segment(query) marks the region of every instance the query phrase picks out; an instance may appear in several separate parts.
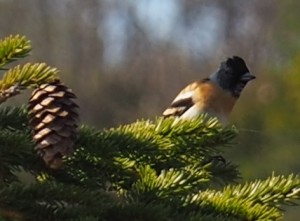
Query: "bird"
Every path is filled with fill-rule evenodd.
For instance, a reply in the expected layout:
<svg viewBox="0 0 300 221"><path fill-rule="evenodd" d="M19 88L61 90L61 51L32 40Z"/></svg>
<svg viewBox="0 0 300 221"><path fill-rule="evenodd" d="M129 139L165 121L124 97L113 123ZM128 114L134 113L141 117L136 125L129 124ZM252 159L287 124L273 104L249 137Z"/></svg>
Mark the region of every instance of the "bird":
<svg viewBox="0 0 300 221"><path fill-rule="evenodd" d="M251 74L244 60L238 56L232 56L221 62L220 66L217 71L213 73L208 77L194 82L184 87L171 103L169 107L162 114L165 118L173 116L180 119L190 120L196 118L202 114L206 114L211 117L216 117L222 125L228 124L230 114L236 102L239 98L243 90L248 82L257 78Z"/></svg>

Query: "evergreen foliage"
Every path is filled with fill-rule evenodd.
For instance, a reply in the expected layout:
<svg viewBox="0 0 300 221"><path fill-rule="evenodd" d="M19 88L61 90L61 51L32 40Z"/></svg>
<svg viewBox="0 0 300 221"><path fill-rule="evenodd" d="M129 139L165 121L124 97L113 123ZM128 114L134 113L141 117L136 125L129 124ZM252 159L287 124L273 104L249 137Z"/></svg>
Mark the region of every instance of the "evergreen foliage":
<svg viewBox="0 0 300 221"><path fill-rule="evenodd" d="M8 98L20 93L20 90L26 89L30 87L34 87L40 84L52 81L57 78L58 71L54 68L49 67L44 63L38 63L34 64L28 63L22 66L18 66L8 69L0 81L0 103L4 102ZM15 35L17 36L10 36L1 41L0 42L0 70L6 70L5 65L6 65L20 58L27 56L31 49L30 41L23 36Z"/></svg>
<svg viewBox="0 0 300 221"><path fill-rule="evenodd" d="M20 35L12 36L12 35L0 41L0 69L5 70L4 66L9 63L23 57L27 56L31 49L30 41L25 38L27 37L23 36L18 36Z"/></svg>
<svg viewBox="0 0 300 221"><path fill-rule="evenodd" d="M0 114L0 220L73 220L90 221L101 220L105 221L134 220L148 221L159 220L193 220L280 220L283 216L282 205L294 205L300 197L300 179L297 175L283 176L272 174L268 179L249 182L242 182L236 165L221 156L227 148L233 146L237 131L234 127L222 127L217 120L202 116L192 121L180 121L158 118L153 121L141 120L115 128L99 130L85 126L80 127L75 154L64 158L64 166L58 170L48 169L34 151L34 144L32 140L32 133L28 126L26 107L1 107ZM10 68L0 83L0 93L15 85L27 88L47 82L57 77L57 71L44 64L27 64L22 67ZM14 59L26 55L31 49L25 37L15 36L0 42L0 61L6 64ZM22 180L20 174L27 175L27 180Z"/></svg>

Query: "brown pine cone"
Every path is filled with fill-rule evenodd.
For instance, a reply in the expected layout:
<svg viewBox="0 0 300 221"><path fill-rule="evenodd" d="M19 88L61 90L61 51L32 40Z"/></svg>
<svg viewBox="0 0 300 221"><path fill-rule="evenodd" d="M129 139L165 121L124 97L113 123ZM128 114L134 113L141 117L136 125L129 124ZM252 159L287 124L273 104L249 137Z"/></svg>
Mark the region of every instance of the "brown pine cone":
<svg viewBox="0 0 300 221"><path fill-rule="evenodd" d="M32 95L29 101L29 122L34 132L33 138L36 143L36 149L38 153L43 159L48 167L55 169L61 168L62 163L62 156L70 156L74 151L74 144L76 137L76 131L78 119L78 105L72 100L76 97L73 92L58 80L56 80L50 83L43 84L33 91Z"/></svg>

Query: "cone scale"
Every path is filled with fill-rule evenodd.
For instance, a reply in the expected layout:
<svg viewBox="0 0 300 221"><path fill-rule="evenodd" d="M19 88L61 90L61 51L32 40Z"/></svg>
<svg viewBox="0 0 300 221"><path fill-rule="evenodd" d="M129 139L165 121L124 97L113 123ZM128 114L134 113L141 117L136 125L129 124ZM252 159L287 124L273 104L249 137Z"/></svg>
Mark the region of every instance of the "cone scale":
<svg viewBox="0 0 300 221"><path fill-rule="evenodd" d="M45 162L46 166L53 169L59 169L62 165L62 156L70 156L74 151L74 144L76 137L76 131L78 119L78 105L73 101L76 97L73 92L58 80L49 83L40 85L37 89L34 90L29 101L29 122L34 134L33 139L36 144L35 149Z"/></svg>

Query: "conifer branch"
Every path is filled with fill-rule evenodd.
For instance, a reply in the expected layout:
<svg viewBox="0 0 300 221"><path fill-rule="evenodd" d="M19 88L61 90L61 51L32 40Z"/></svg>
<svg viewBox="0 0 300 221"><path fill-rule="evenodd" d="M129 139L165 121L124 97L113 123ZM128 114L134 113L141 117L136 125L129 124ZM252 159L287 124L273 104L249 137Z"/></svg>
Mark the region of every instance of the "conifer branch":
<svg viewBox="0 0 300 221"><path fill-rule="evenodd" d="M0 40L0 70L5 70L4 66L9 63L23 57L27 56L31 49L30 41L25 38L27 37L18 35L12 36L12 35L2 40Z"/></svg>
<svg viewBox="0 0 300 221"><path fill-rule="evenodd" d="M24 220L73 220L79 217L86 217L90 215L95 215L99 217L104 211L108 209L115 199L110 197L108 194L98 191L92 191L71 185L65 186L67 185L56 183L47 182L42 184L34 184L24 187L24 184L18 183L14 183L8 186L0 186L0 212L1 208L8 209L17 214L22 214Z"/></svg>
<svg viewBox="0 0 300 221"><path fill-rule="evenodd" d="M58 69L47 66L45 63L40 63L32 64L28 63L23 66L17 66L7 71L0 82L0 103L6 101L7 99L20 93L21 90L36 86L39 84L45 83L57 79Z"/></svg>
<svg viewBox="0 0 300 221"><path fill-rule="evenodd" d="M14 131L15 130L27 130L28 124L27 111L25 107L26 106L19 107L7 106L0 109L0 129L5 129Z"/></svg>
<svg viewBox="0 0 300 221"><path fill-rule="evenodd" d="M153 122L141 120L134 123L103 131L99 131L83 128L80 132L78 143L79 149L70 157L66 161L66 167L70 169L70 174L80 180L89 180L94 179L96 173L104 174L100 172L104 170L108 173L106 178L102 177L102 183L107 179L111 179L109 173L118 170L118 174L114 173L113 176L114 181L121 180L123 184L129 185L125 180L136 180L136 167L148 165L159 173L165 168L186 169L186 165L197 165L199 171L200 167L216 176L213 179L220 182L229 183L237 179L239 176L236 166L229 163L223 163L213 160L213 155L219 155L223 152L222 148L227 145L230 145L234 136L236 135L236 131L231 128L215 127L214 121L209 121L205 124L202 124L206 116L203 116L194 121L184 121L173 127L174 119L159 119ZM189 128L186 133L183 128ZM91 166L95 170L90 170ZM76 164L76 170L73 169Z"/></svg>
<svg viewBox="0 0 300 221"><path fill-rule="evenodd" d="M220 214L226 214L230 217L236 217L242 220L277 220L283 217L282 211L280 207L285 204L290 205L295 205L294 201L300 199L300 180L298 176L291 175L287 177L281 176L276 176L272 175L271 177L264 181L257 180L257 181L247 183L243 185L225 187L223 191L207 190L191 196L187 198L186 203L188 205L196 204L206 210L214 210Z"/></svg>
<svg viewBox="0 0 300 221"><path fill-rule="evenodd" d="M144 202L151 202L159 200L170 199L173 197L179 197L186 194L188 192L195 192L200 189L203 188L210 179L210 175L205 169L199 168L187 168L184 170L177 170L172 168L168 170L162 170L158 176L154 170L148 166L137 168L139 180L132 185L130 196ZM138 198L142 196L142 200Z"/></svg>
<svg viewBox="0 0 300 221"><path fill-rule="evenodd" d="M295 200L300 200L300 179L298 175L294 175L292 174L287 177L283 176L275 176L273 173L267 180L263 181L258 180L234 187L229 187L224 190L225 194L232 194L234 197L247 199L255 202L256 203L267 204L275 207L279 207L284 204L287 205L296 205Z"/></svg>
<svg viewBox="0 0 300 221"><path fill-rule="evenodd" d="M0 82L0 90L4 90L16 84L19 84L19 86L28 88L29 87L37 86L39 84L45 83L57 79L57 76L58 70L49 66L44 63L40 63L32 64L28 63L22 66L19 65L11 69L5 73L1 81Z"/></svg>
<svg viewBox="0 0 300 221"><path fill-rule="evenodd" d="M0 133L0 144L1 142L0 148L1 152L0 157L0 167L8 169L18 169L19 167L28 168L28 170L33 170L40 161L36 155L33 151L33 145L30 134L19 131L1 130Z"/></svg>

